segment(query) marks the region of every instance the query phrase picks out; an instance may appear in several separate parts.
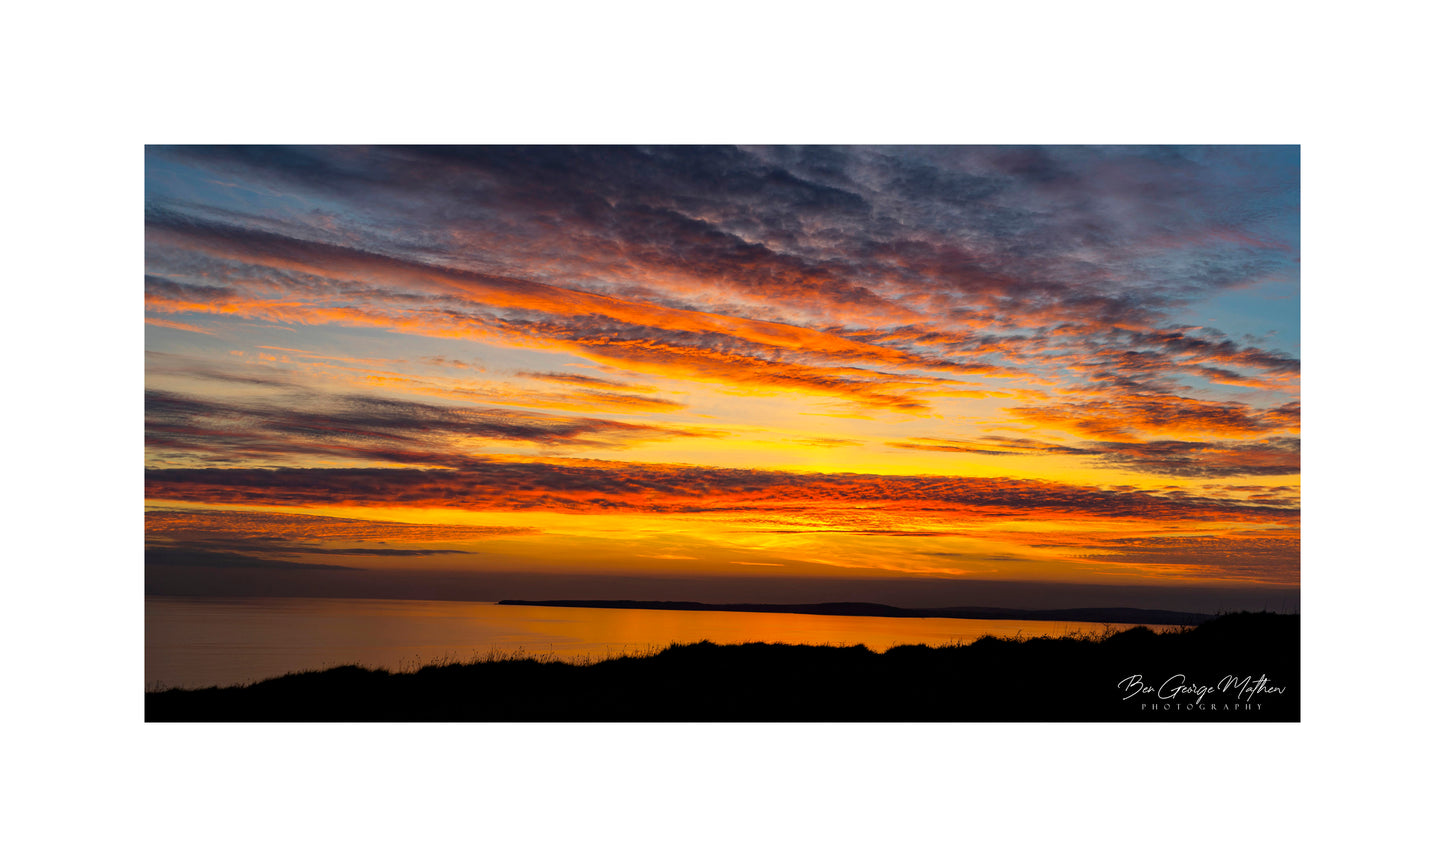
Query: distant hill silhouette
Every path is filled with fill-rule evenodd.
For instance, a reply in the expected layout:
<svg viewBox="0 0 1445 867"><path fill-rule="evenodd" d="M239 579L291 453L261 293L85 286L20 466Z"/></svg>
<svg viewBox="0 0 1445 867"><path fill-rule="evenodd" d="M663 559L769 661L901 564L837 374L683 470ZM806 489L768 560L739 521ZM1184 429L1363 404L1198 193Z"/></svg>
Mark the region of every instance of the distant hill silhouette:
<svg viewBox="0 0 1445 867"><path fill-rule="evenodd" d="M431 666L403 675L353 666L286 676L243 687L151 692L145 695L146 721L831 721L1005 721L1274 722L1299 720L1299 615L1226 614L1192 629L1156 633L1141 626L1103 638L980 639L970 644L943 647L905 646L878 653L864 648L751 643L721 646L709 642L674 646L650 656L617 658L586 665L518 659ZM1126 699L1131 681L1154 689Z"/></svg>
<svg viewBox="0 0 1445 867"><path fill-rule="evenodd" d="M674 601L597 600L503 600L497 604L558 607L771 613L849 616L902 617L929 617L971 619L1037 620L1166 625L1197 625L1211 619L1213 615L1163 610L1120 607L1051 609L1042 610L971 606L932 608L901 608L882 604L842 602L813 604L705 603Z"/></svg>

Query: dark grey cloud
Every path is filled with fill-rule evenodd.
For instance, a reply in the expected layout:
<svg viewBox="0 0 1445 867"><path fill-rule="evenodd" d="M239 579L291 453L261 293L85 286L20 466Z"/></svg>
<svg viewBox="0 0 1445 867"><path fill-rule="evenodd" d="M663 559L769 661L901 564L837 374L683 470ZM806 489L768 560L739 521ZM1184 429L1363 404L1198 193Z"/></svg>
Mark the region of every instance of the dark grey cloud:
<svg viewBox="0 0 1445 867"><path fill-rule="evenodd" d="M1169 324L1182 304L1266 278L1297 276L1297 151L1286 148L785 148L483 147L479 148L156 148L154 159L178 161L235 183L316 198L325 220L222 210L200 202L150 201L146 229L155 263L185 256L240 257L228 266L300 293L303 283L324 290L335 308L389 302L463 325L471 322L580 342L614 334L610 359L635 360L636 351L615 352L619 342L655 346L664 363L676 362L675 347L719 348L771 362L777 351L711 333L564 315L555 304L543 312L498 314L449 284L477 280L519 296L551 297L552 285L690 310L704 310L829 327L923 317L941 325L926 357L939 368L967 352L970 364L1021 363L1052 377L1072 358L1083 381L1100 390L1188 394L1180 379L1192 373L1223 386L1266 387L1258 372L1297 376L1298 358ZM153 273L147 292L160 300L199 300L210 287ZM290 267L310 268L301 285L287 272ZM899 346L905 332L876 335Z"/></svg>
<svg viewBox="0 0 1445 867"><path fill-rule="evenodd" d="M147 568L181 568L192 570L255 568L270 570L338 570L351 571L357 567L313 563L284 559L276 559L202 547L174 546L147 546L143 559Z"/></svg>
<svg viewBox="0 0 1445 867"><path fill-rule="evenodd" d="M1026 455L1063 455L1092 457L1100 466L1111 466L1151 474L1187 478L1224 478L1246 476L1294 475L1300 472L1300 440L1296 437L1273 437L1249 442L1159 440L1139 442L1084 441L1074 445L1064 445L1028 438L991 435L972 440L918 439L887 443L892 447L916 450L969 453L1002 457Z"/></svg>
<svg viewBox="0 0 1445 867"><path fill-rule="evenodd" d="M450 407L366 396L320 397L304 402L259 399L226 403L154 389L146 390L146 442L151 451L177 455L212 456L229 461L245 459L278 460L320 456L353 458L393 463L434 465L466 460L468 452L458 448L455 437L528 443L544 447L620 447L646 440L701 435L687 430L591 418L558 416L507 409Z"/></svg>
<svg viewBox="0 0 1445 867"><path fill-rule="evenodd" d="M300 385L285 373L250 370L239 372L184 356L146 350L146 371L148 376L168 376L244 385L259 386L276 389L302 389Z"/></svg>
<svg viewBox="0 0 1445 867"><path fill-rule="evenodd" d="M837 473L829 474L624 463L554 464L479 460L458 469L165 469L146 472L148 498L231 504L312 505L412 505L484 510L533 510L682 513L729 512L773 512L803 514L831 507L887 508L903 512L1007 515L1216 520L1292 523L1298 519L1297 509L1250 505L1237 500L1192 496L1180 491L1167 496L1019 479L928 476L889 476Z"/></svg>
<svg viewBox="0 0 1445 867"><path fill-rule="evenodd" d="M1106 544L1089 543L1091 548L1106 548L1105 552L1081 554L1082 558L1096 561L1145 565L1198 567L1208 569L1210 573L1239 579L1298 582L1300 575L1300 539L1295 535L1170 536L1116 539Z"/></svg>
<svg viewBox="0 0 1445 867"><path fill-rule="evenodd" d="M855 307L890 304L900 284L929 287L937 310L956 307L1006 319L1048 311L1089 315L1103 321L1155 322L1182 299L1207 295L1275 273L1296 274L1291 226L1298 208L1297 166L1290 175L1291 149L1021 148L446 147L442 148L190 148L157 153L243 182L333 197L335 216L362 209L373 217L350 228L373 251L442 262L606 292L635 291L646 281L628 279L626 269L672 270L758 292L755 300L818 316L821 303ZM470 245L416 228L439 221L461 228ZM1188 256L1170 249L1182 239L1191 244Z"/></svg>
<svg viewBox="0 0 1445 867"><path fill-rule="evenodd" d="M630 389L639 387L618 381L588 375L578 374L522 371L518 375L525 377L545 381L573 385L580 385L592 387L603 387L617 389ZM644 386L642 390L652 390L651 387Z"/></svg>
<svg viewBox="0 0 1445 867"><path fill-rule="evenodd" d="M288 543L262 540L252 541L214 537L207 539L192 539L183 544L148 546L148 550L163 552L161 563L165 565L176 565L177 556L206 556L209 552L218 555L240 555L236 565L255 565L244 561L261 554L268 562L277 557L286 558L298 555L326 555L400 557L419 557L452 554L470 554L476 552L459 549L413 548L391 546L334 548L319 545Z"/></svg>

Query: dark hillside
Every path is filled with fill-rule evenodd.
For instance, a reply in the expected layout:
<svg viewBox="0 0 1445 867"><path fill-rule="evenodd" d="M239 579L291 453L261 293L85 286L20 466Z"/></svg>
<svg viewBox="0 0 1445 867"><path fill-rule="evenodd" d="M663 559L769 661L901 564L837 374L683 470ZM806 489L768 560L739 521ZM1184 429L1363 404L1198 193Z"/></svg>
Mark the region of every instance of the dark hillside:
<svg viewBox="0 0 1445 867"><path fill-rule="evenodd" d="M1299 615L1230 614L1191 629L1161 634L1139 627L1102 639L1036 638L1025 641L984 638L969 645L937 648L909 645L878 654L863 647L824 647L770 644L674 646L651 656L622 658L585 665L529 660L509 660L433 666L403 675L351 667L290 675L245 687L147 693L147 721L1215 721L1299 721Z"/></svg>

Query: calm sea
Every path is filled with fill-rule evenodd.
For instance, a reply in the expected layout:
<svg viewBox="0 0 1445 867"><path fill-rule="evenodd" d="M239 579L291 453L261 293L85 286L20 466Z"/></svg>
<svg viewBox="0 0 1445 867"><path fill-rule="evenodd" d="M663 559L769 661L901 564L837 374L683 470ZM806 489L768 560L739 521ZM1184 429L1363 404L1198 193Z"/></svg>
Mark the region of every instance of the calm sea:
<svg viewBox="0 0 1445 867"><path fill-rule="evenodd" d="M770 642L865 645L877 651L901 644L939 645L971 641L986 634L1026 637L1102 631L1112 624L1049 621L831 616L766 613L637 610L504 606L478 602L291 598L149 597L145 601L146 687L200 687L251 682L298 671L353 664L399 671L438 661L465 661L495 653L583 660L661 649L671 644L710 640L716 643Z"/></svg>

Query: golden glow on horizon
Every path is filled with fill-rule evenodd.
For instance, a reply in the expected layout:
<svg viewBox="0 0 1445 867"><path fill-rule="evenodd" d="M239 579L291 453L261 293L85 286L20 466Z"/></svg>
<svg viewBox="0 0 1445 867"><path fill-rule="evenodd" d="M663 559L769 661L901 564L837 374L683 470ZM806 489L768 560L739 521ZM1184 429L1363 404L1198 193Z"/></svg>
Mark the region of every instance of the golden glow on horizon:
<svg viewBox="0 0 1445 867"><path fill-rule="evenodd" d="M1138 214L1175 208L1128 186L1097 190L1102 205L1084 208L996 152L957 164L926 154L839 153L838 188L821 189L764 153L731 154L754 168L732 180L792 178L732 201L729 194L668 196L666 183L690 184L688 171L647 192L590 186L605 164L584 160L565 190L527 188L528 177L462 161L431 178L429 156L319 148L312 158L389 166L330 199L273 165L253 193L260 205L210 201L209 182L170 191L147 208L147 468L148 542L176 562L334 566L393 573L439 571L688 575L887 576L1087 582L1298 582L1299 360L1211 315L1179 326L1222 287L1179 287L1167 302L1153 298L1184 258L1153 274L1160 244L1179 258L1237 243L1241 274L1288 267L1298 213L1281 204L1283 238L1259 247L1221 229L1200 230L1198 207L1174 215L1187 230L1132 225ZM898 161L922 160L926 176L964 173L979 191L1016 182L1018 225L994 226L973 210L906 194L913 181L879 191ZM199 150L172 157L187 167L166 179L227 177L248 159ZM481 211L446 180L465 177L500 196ZM1113 152L1119 178L1159 169L1148 159ZM842 210L791 200L794 181ZM1077 227L1106 234L1116 220L1118 235L1095 249ZM608 201L606 221L573 201ZM1004 255L1027 235L1029 256Z"/></svg>

